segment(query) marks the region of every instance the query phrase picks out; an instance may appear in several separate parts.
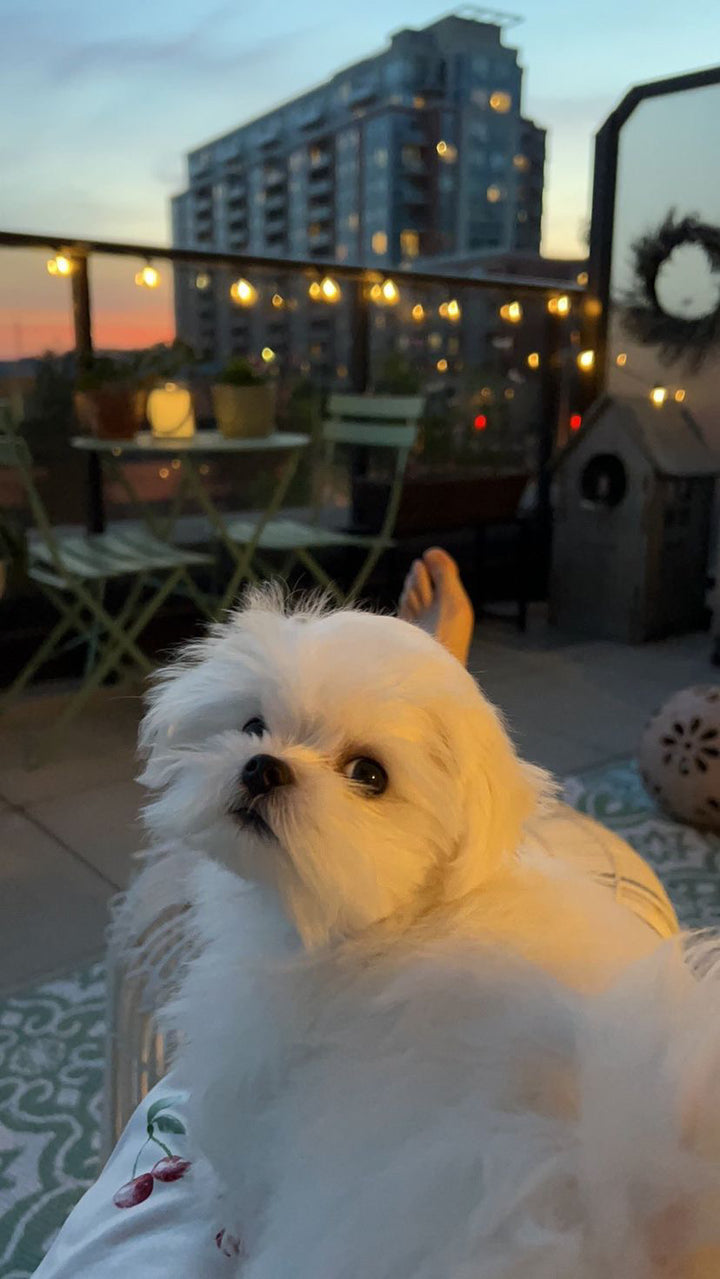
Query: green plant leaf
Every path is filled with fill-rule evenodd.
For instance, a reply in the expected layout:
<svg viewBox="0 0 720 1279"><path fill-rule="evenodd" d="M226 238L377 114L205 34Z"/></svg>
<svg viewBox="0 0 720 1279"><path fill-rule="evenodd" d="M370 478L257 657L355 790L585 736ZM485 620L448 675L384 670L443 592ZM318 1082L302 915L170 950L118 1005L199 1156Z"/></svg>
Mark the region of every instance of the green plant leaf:
<svg viewBox="0 0 720 1279"><path fill-rule="evenodd" d="M182 1121L173 1115L165 1114L161 1114L154 1121L155 1127L162 1132L169 1132L179 1134L186 1134L186 1129Z"/></svg>
<svg viewBox="0 0 720 1279"><path fill-rule="evenodd" d="M173 1107L182 1104L184 1098L179 1095L169 1095L171 1096L159 1099L150 1106L147 1115L147 1123L151 1124L157 1115L162 1111Z"/></svg>

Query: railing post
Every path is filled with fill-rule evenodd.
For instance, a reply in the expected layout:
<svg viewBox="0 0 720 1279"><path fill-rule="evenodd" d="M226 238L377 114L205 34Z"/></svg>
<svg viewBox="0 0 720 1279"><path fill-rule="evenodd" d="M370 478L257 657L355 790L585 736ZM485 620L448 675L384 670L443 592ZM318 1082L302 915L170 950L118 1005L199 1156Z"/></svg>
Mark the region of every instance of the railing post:
<svg viewBox="0 0 720 1279"><path fill-rule="evenodd" d="M544 592L548 583L552 538L551 466L559 437L560 415L563 398L564 356L564 325L561 317L548 312L545 319L544 340L541 362L541 389L537 445L538 485L536 518L537 536L537 558L538 574Z"/></svg>
<svg viewBox="0 0 720 1279"><path fill-rule="evenodd" d="M88 368L93 362L93 349L88 264L87 254L74 255L71 279L75 349L76 374ZM99 454L89 450L87 457L86 524L89 533L102 533L105 529L105 518L101 463Z"/></svg>
<svg viewBox="0 0 720 1279"><path fill-rule="evenodd" d="M354 391L362 394L367 391L370 379L369 360L370 356L369 305L365 282L362 277L355 282L352 317L352 335L350 365L351 384Z"/></svg>

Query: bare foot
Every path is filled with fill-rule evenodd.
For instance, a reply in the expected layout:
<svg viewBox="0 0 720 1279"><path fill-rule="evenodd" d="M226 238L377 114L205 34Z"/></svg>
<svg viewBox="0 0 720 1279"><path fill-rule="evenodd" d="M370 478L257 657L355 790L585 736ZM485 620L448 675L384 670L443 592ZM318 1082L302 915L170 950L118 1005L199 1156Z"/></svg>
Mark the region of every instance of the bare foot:
<svg viewBox="0 0 720 1279"><path fill-rule="evenodd" d="M401 594L398 615L401 619L416 624L433 636L464 665L466 665L474 626L474 616L472 606L460 578L457 565L453 558L442 549L432 548L424 553L423 558L414 561L405 580Z"/></svg>

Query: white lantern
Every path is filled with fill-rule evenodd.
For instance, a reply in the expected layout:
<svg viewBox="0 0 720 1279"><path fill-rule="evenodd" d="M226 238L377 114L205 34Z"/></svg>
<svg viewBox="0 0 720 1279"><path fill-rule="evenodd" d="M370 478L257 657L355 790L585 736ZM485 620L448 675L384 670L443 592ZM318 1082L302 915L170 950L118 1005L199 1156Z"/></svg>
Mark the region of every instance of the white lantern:
<svg viewBox="0 0 720 1279"><path fill-rule="evenodd" d="M173 383L168 383L161 387L157 387L149 393L147 404L147 416L153 435L163 438L191 438L195 432L195 418L191 393L187 388Z"/></svg>

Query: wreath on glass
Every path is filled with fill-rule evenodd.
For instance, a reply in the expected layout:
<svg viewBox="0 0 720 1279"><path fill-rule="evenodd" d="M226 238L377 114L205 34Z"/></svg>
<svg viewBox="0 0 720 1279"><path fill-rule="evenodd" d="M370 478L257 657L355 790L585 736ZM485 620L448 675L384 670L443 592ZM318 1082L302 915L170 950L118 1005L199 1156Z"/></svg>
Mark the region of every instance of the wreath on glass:
<svg viewBox="0 0 720 1279"><path fill-rule="evenodd" d="M659 346L661 357L668 364L684 359L693 371L697 371L712 347L720 342L720 296L715 309L692 319L668 313L661 305L657 295L657 279L661 268L677 248L683 245L696 245L705 251L711 274L720 273L720 228L702 222L695 216L688 216L677 222L672 209L656 232L644 234L631 246L634 282L623 301L623 321L627 332L643 345Z"/></svg>

